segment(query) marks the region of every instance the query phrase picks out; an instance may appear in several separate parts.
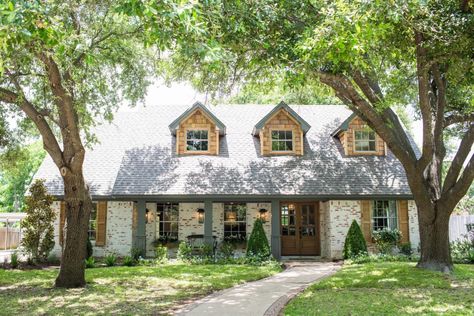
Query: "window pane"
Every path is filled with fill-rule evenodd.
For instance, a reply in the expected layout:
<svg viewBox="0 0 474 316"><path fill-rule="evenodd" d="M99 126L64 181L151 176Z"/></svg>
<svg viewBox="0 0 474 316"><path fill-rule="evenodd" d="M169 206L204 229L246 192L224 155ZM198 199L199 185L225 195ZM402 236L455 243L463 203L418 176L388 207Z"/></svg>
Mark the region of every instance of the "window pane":
<svg viewBox="0 0 474 316"><path fill-rule="evenodd" d="M280 138L277 136L279 136L278 131L272 131L271 133L271 137L272 139L276 139Z"/></svg>

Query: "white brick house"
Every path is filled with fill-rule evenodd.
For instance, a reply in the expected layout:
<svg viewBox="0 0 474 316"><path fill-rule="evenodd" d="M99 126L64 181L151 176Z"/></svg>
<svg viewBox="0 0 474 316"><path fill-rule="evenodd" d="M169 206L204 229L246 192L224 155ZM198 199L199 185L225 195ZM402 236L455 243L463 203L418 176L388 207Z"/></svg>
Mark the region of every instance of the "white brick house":
<svg viewBox="0 0 474 316"><path fill-rule="evenodd" d="M345 236L353 220L360 223L367 241L371 242L371 231L385 227L397 228L402 231L404 242L411 242L412 248L417 249L419 241L417 212L402 166L379 137L345 107L339 105L291 106L281 103L277 106L253 105L223 105L209 108L197 103L190 108L177 106L149 108L145 111L118 114L113 123L101 126L95 131L100 143L87 153L84 169L93 200L97 202L91 217L89 235L94 245L94 255L101 256L113 252L121 256L129 255L133 247L144 249L149 256L153 255L155 242L201 238L206 241L240 240L245 244L256 218L265 218L264 228L275 257L309 255L332 259L341 259ZM47 157L35 177L45 179L49 192L57 197L54 207L58 215L55 226L55 253L60 254L64 219L60 201L63 195L62 181L51 159Z"/></svg>

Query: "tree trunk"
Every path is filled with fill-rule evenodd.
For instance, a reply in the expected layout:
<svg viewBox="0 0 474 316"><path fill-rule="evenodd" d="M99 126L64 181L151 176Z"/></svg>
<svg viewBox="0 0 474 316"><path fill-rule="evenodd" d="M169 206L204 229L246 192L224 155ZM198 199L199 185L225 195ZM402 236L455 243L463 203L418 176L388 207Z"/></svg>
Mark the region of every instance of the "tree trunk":
<svg viewBox="0 0 474 316"><path fill-rule="evenodd" d="M440 208L439 204L425 205L422 203L417 203L419 222L419 227L421 246L421 257L416 267L448 273L454 269L450 252L449 235L449 220L451 211Z"/></svg>
<svg viewBox="0 0 474 316"><path fill-rule="evenodd" d="M81 287L85 286L85 262L89 220L92 204L88 189L86 187L82 170L74 175L69 169L65 176L63 176L64 184L64 196L66 207L66 213L65 234L63 250L61 258L61 265L59 274L55 282L55 286L68 288Z"/></svg>

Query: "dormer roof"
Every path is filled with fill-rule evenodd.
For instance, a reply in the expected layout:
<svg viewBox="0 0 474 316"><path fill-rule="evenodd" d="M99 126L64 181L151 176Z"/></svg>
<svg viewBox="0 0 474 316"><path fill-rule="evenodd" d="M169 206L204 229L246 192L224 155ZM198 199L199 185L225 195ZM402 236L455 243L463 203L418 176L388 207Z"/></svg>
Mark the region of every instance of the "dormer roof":
<svg viewBox="0 0 474 316"><path fill-rule="evenodd" d="M183 121L195 112L195 111L200 110L211 120L215 123L220 135L225 135L226 130L226 126L204 105L199 101L194 103L192 107L189 108L173 121L169 126L170 131L174 135L176 135L176 132L179 127L181 122Z"/></svg>
<svg viewBox="0 0 474 316"><path fill-rule="evenodd" d="M281 110L285 111L289 115L299 124L304 134L311 128L310 124L307 122L283 101L282 101L276 106L267 114L254 126L252 134L255 136L258 135L259 132L272 117Z"/></svg>
<svg viewBox="0 0 474 316"><path fill-rule="evenodd" d="M349 117L345 119L342 123L335 131L331 133L331 136L335 137L336 136L341 132L343 131L347 131L349 127L349 123L357 116L355 113L352 113Z"/></svg>

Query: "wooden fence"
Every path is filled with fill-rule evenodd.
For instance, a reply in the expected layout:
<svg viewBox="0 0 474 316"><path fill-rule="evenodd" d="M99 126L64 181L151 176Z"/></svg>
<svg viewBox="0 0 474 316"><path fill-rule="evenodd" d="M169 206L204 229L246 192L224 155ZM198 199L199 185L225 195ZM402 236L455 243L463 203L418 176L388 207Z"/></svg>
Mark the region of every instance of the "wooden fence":
<svg viewBox="0 0 474 316"><path fill-rule="evenodd" d="M450 220L449 227L449 231L450 241L454 241L460 239L464 239L468 232L468 228L469 229L474 232L474 215L451 215Z"/></svg>
<svg viewBox="0 0 474 316"><path fill-rule="evenodd" d="M21 239L21 231L19 228L5 227L0 227L0 249L14 249L18 247Z"/></svg>

